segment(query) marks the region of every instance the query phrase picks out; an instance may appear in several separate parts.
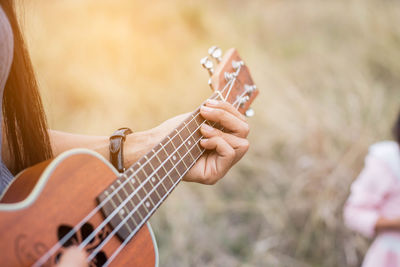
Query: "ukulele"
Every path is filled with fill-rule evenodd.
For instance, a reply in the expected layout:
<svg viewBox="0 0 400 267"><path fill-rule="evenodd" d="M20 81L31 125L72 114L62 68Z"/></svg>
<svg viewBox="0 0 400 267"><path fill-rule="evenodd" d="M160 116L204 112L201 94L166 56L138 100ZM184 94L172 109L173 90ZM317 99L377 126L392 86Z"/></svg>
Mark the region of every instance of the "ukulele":
<svg viewBox="0 0 400 267"><path fill-rule="evenodd" d="M182 123L149 152L123 173L118 173L114 167L100 155L90 150L76 149L65 152L54 159L36 165L25 170L16 177L2 196L0 204L0 266L52 266L56 264L67 247L74 245L87 252L88 266L158 266L158 254L156 241L148 221L150 217L179 183L183 177L205 151L198 143L201 139L200 126L205 123L222 130L221 126L204 120L201 116L198 108ZM258 93L247 68L235 49L229 49L221 59L222 53L218 47L212 47L209 51L210 56L203 58L201 62L211 75L209 85L214 89L211 98L229 102L243 114L254 115L249 106ZM213 59L218 63L214 72Z"/></svg>

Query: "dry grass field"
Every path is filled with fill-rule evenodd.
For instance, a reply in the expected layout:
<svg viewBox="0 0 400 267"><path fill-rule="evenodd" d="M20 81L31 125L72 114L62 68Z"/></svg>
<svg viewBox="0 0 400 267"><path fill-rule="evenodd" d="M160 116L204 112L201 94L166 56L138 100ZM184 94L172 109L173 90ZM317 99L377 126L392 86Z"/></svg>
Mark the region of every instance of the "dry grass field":
<svg viewBox="0 0 400 267"><path fill-rule="evenodd" d="M392 0L301 0L197 1L173 0L167 1L107 0L25 0L23 10L24 26L51 127L55 129L90 134L109 135L117 127L128 126L138 131L153 127L172 116L192 110L210 95L207 83L208 76L198 63L210 46L216 44L225 49L236 47L250 68L254 79L261 91L253 106L257 115L251 119L250 149L244 159L232 169L224 179L214 186L184 183L180 185L151 220L158 240L162 266L358 266L370 242L344 228L341 210L349 192L349 187L362 167L365 154L370 144L379 140L390 138L390 128L400 105L400 2Z"/></svg>

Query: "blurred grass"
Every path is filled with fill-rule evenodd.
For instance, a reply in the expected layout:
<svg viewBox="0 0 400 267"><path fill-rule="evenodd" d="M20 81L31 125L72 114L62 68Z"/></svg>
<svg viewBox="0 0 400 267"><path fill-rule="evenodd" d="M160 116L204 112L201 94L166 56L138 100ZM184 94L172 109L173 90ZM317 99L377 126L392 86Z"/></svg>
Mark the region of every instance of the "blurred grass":
<svg viewBox="0 0 400 267"><path fill-rule="evenodd" d="M400 2L388 0L338 0L334 1L312 0L190 1L176 0L170 1L38 0L24 2L25 29L52 128L66 131L107 135L120 126L129 126L137 131L152 127L174 115L192 110L209 95L206 72L199 67L199 61L209 46L217 44L223 48L236 47L250 68L261 93L254 105L256 116L249 120L252 128L250 136L251 148L245 158L215 187L183 183L151 220L157 236L161 257L161 266L359 266L369 242L343 227L341 212L350 184L362 167L364 156L370 143L390 137L390 128L399 107L400 88Z"/></svg>

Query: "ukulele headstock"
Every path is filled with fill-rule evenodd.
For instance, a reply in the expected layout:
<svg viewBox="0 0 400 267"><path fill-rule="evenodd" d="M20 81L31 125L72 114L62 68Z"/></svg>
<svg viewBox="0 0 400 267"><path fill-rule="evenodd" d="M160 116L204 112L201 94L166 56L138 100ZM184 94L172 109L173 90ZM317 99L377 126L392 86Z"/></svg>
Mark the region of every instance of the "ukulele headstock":
<svg viewBox="0 0 400 267"><path fill-rule="evenodd" d="M227 51L223 57L221 49L215 46L214 46L209 49L209 55L201 60L201 64L208 71L210 76L209 83L210 87L219 95L218 99L226 101L237 107L239 111L247 116L251 116L255 113L249 107L259 92L252 79L248 68L240 57L236 49L232 48ZM215 60L217 64L215 68L213 63L210 57Z"/></svg>

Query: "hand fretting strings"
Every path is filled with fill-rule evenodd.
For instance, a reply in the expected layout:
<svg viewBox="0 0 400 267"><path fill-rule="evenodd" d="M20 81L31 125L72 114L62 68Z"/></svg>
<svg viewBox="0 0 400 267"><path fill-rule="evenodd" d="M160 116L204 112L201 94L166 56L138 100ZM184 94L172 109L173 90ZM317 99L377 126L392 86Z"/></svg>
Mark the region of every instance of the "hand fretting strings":
<svg viewBox="0 0 400 267"><path fill-rule="evenodd" d="M168 195L176 186L181 180L186 173L196 162L202 155L201 153L191 165L181 176L173 185L164 196L163 198L159 200L153 208L137 227L130 234L125 240L112 255L103 266L107 266L119 253L126 245L131 239L158 207L162 204L164 200ZM139 207L139 206L144 204L146 198L149 198L150 191L147 196L134 208L106 238L92 252L87 259L89 263L96 255L106 244L118 231L127 221ZM156 186L152 190L152 191L156 189L162 182L162 181L168 177L169 171ZM194 145L182 158L175 166L177 166L183 159L194 147ZM202 137L196 140L196 145L204 138ZM240 103L237 99L234 104ZM203 123L195 130L199 129ZM206 151L203 148L202 152ZM242 96L245 94L247 93L243 93ZM215 126L215 123L212 125Z"/></svg>
<svg viewBox="0 0 400 267"><path fill-rule="evenodd" d="M127 244L133 237L135 234L142 226L153 213L162 203L163 201L168 195L176 186L180 181L181 181L182 177L187 173L185 172L174 184L169 190L167 195L166 193L163 198L154 206L152 210L146 217L143 221L143 223L134 230L125 240L111 256L103 266L108 266L112 261L120 252ZM91 254L88 258L88 261L92 260L101 248L105 245L108 240L104 240ZM120 223L118 227L111 232L109 236L113 236L123 224L124 224L134 210L124 219L124 221ZM202 155L201 153L187 170L188 171L196 162ZM201 140L204 138L202 137L196 141L196 144ZM193 146L185 155L184 157L194 148ZM237 99L234 104L239 103ZM160 181L156 186L158 186L162 182ZM167 175L163 177L164 180L167 176ZM242 96L246 93L244 93L240 96ZM198 127L200 128L202 124ZM213 127L216 124L214 123ZM203 152L205 151L203 148Z"/></svg>
<svg viewBox="0 0 400 267"><path fill-rule="evenodd" d="M82 226L86 222L104 206L111 198L115 194L140 170L142 166L133 172L129 178L118 186L115 190L94 209L79 223L66 235L57 243L44 255L33 265L35 266L39 266L44 263L64 244L68 241L70 237L76 233ZM127 201L131 200L132 196L147 182L151 175L144 181L141 184L134 192L111 213L92 233L93 234L89 236L81 243L80 248L84 248L95 235L114 217L119 210L123 208ZM135 230L125 241L127 241L122 244L126 244L137 231L146 221L147 217L151 216L153 211L161 204L164 199L175 187L179 182L186 172L185 172L171 188L168 193L164 196L143 221ZM227 86L231 85L230 86L229 92L231 91L232 87L236 80L236 76L235 78L229 81L221 91L222 93L226 90ZM117 230L118 230L129 217L129 215L118 226L116 231L115 230L108 236L113 236ZM211 99L215 99L223 95L220 93L212 96ZM88 259L89 261L95 256L98 250L90 255ZM238 103L239 104L240 97L241 97L247 92L245 92L233 103L234 105ZM137 207L130 213L133 213L139 206L143 204L142 200ZM193 121L199 114L198 112L189 122ZM180 163L186 155L187 153L185 155L174 167ZM198 157L192 164L193 165L202 154L202 152ZM103 243L101 247L103 247L108 240ZM222 100L225 101L228 97L228 95ZM158 187L162 181L161 181L155 186ZM178 130L174 137L180 133ZM205 123L204 121L196 130L200 128L201 125ZM202 138L201 138L195 143L197 144ZM164 180L168 174L161 179ZM144 199L150 195L148 193ZM237 74L240 70L240 67L237 71ZM169 160L169 156L165 161ZM121 247L118 251L119 251L123 248ZM171 141L170 139L166 144ZM182 142L181 146L184 144ZM187 169L189 170L191 166ZM176 150L180 148L178 147ZM194 148L192 147L190 150Z"/></svg>

